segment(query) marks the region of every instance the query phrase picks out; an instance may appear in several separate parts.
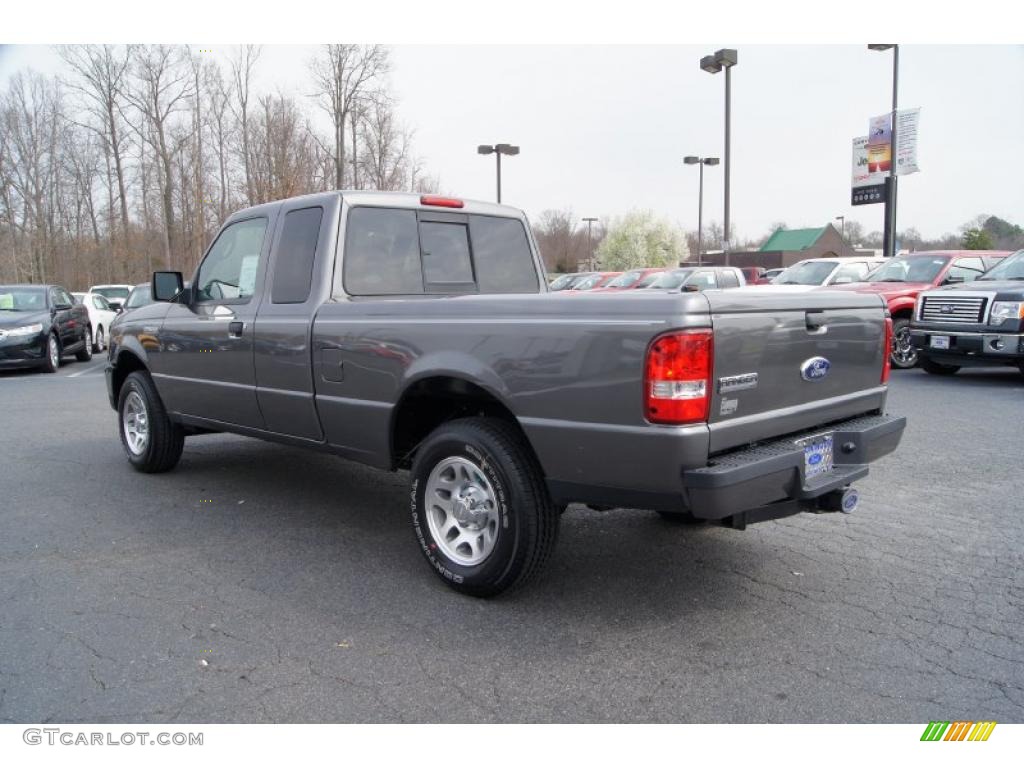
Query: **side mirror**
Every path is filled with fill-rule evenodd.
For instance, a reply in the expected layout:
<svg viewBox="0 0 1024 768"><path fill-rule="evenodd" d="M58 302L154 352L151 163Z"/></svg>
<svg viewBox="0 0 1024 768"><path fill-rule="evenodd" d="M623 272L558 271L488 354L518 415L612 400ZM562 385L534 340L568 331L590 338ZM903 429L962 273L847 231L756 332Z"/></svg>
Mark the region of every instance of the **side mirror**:
<svg viewBox="0 0 1024 768"><path fill-rule="evenodd" d="M832 284L836 285L843 284L849 284L853 282L853 278L846 276L842 276L835 279Z"/></svg>
<svg viewBox="0 0 1024 768"><path fill-rule="evenodd" d="M151 287L152 297L154 301L163 302L173 301L182 291L184 287L182 272L169 272L154 272L151 282Z"/></svg>
<svg viewBox="0 0 1024 768"><path fill-rule="evenodd" d="M961 283L965 282L964 276L959 276L949 275L944 279L943 284L950 284Z"/></svg>

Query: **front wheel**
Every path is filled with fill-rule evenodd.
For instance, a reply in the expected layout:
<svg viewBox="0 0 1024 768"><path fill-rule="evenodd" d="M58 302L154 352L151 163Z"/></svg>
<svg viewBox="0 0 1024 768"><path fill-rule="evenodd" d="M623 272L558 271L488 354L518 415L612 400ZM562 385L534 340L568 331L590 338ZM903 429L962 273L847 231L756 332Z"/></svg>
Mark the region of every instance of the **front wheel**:
<svg viewBox="0 0 1024 768"><path fill-rule="evenodd" d="M104 352L106 348L105 333L103 327L99 326L96 331L93 348L95 353L100 353Z"/></svg>
<svg viewBox="0 0 1024 768"><path fill-rule="evenodd" d="M927 373L935 375L952 375L960 370L960 366L943 364L932 360L926 357L921 357L921 366Z"/></svg>
<svg viewBox="0 0 1024 768"><path fill-rule="evenodd" d="M129 461L136 470L148 473L158 473L170 470L177 464L183 451L184 435L182 428L169 419L151 378L147 372L137 370L128 376L119 392L118 407L121 441Z"/></svg>
<svg viewBox="0 0 1024 768"><path fill-rule="evenodd" d="M87 362L91 361L93 353L93 338L91 328L87 326L85 330L82 349L76 353L76 359L80 362Z"/></svg>
<svg viewBox="0 0 1024 768"><path fill-rule="evenodd" d="M525 584L542 570L557 542L559 511L549 496L540 467L527 442L512 425L492 418L468 418L445 423L433 431L419 448L412 470L412 523L420 548L434 572L452 588L467 594L486 598Z"/></svg>
<svg viewBox="0 0 1024 768"><path fill-rule="evenodd" d="M52 333L47 337L44 353L44 359L40 369L47 373L54 373L59 369L60 365L61 352L56 334Z"/></svg>
<svg viewBox="0 0 1024 768"><path fill-rule="evenodd" d="M909 369L915 367L918 361L918 353L911 340L910 331L910 320L906 318L898 318L893 321L893 331L892 346L890 355L892 366L899 369Z"/></svg>

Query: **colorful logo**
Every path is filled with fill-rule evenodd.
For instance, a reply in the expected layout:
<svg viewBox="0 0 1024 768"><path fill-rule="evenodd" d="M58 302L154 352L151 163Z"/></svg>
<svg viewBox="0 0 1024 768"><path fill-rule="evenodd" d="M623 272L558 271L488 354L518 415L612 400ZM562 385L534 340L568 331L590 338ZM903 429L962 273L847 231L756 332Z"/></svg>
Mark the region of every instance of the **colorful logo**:
<svg viewBox="0 0 1024 768"><path fill-rule="evenodd" d="M987 741L997 724L995 721L972 722L968 721L932 721L928 725L921 737L920 741Z"/></svg>

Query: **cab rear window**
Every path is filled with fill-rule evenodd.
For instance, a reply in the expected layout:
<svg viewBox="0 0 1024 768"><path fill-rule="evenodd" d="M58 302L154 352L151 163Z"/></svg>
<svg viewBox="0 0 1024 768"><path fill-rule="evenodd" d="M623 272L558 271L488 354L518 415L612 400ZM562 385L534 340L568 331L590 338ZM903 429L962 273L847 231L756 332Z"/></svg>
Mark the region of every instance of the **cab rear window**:
<svg viewBox="0 0 1024 768"><path fill-rule="evenodd" d="M479 215L418 213L412 210L364 207L355 207L348 215L343 256L343 288L350 296L467 293L536 293L539 288L537 271L525 227L518 219Z"/></svg>

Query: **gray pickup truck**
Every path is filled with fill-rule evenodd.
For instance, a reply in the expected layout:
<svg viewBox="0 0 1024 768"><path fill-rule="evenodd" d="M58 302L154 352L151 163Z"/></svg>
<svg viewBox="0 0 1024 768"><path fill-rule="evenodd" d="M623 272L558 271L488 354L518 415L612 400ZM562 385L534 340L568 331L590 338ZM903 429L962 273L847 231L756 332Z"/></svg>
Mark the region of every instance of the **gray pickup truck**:
<svg viewBox="0 0 1024 768"><path fill-rule="evenodd" d="M749 288L698 293L648 290L573 296L549 292L535 242L523 213L510 207L447 198L394 193L332 192L265 204L237 212L224 224L187 286L179 272L155 273L151 284L156 303L123 314L112 326L106 382L127 459L141 472L163 472L177 465L186 435L229 432L325 451L383 469L410 470L411 523L419 546L433 570L456 590L485 597L521 584L538 572L555 548L560 514L569 503L647 509L684 521L717 520L735 528L804 511L852 511L858 497L850 484L868 473L868 464L897 448L906 419L885 415L891 323L878 295Z"/></svg>

